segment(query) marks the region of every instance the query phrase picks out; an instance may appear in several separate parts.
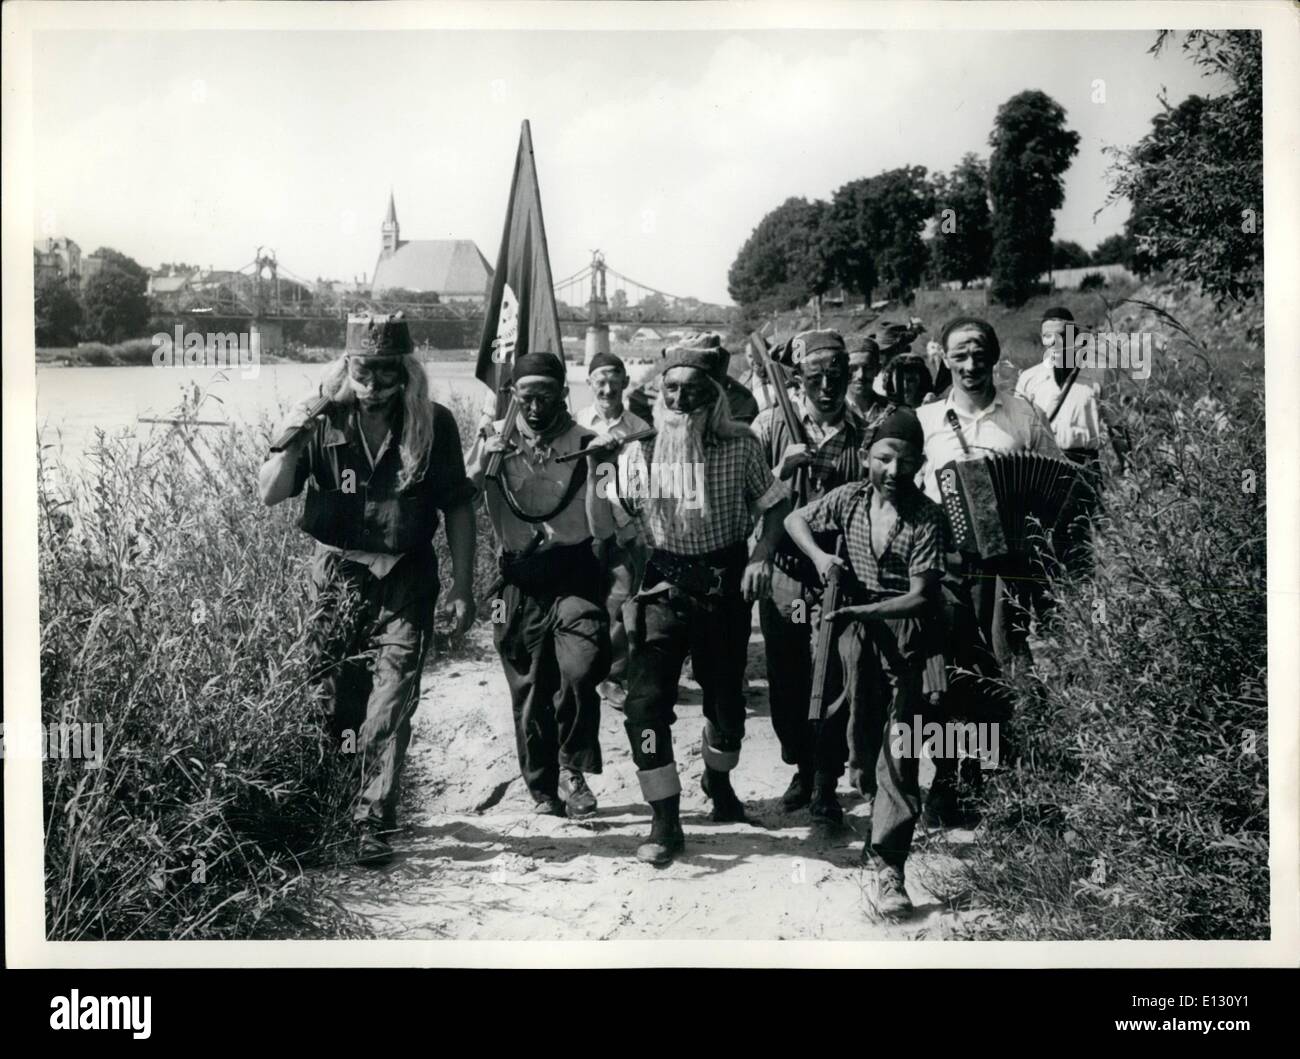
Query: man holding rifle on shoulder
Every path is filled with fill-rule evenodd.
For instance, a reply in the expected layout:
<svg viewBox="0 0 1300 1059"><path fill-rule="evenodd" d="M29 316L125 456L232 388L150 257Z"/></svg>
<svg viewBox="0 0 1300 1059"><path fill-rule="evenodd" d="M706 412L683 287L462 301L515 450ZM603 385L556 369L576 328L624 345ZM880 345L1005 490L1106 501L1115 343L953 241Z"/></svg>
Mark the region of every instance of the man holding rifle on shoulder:
<svg viewBox="0 0 1300 1059"><path fill-rule="evenodd" d="M494 424L492 435L478 437L466 460L469 477L482 490L501 551L501 596L493 601L494 639L510 689L520 769L539 813L582 818L595 814L597 804L584 775L601 773L598 685L609 669L608 626L600 552L615 529L609 501L600 496L585 453L600 453L589 445L595 433L575 422L564 405L567 392L564 363L549 351L519 355L512 367L513 396L505 419Z"/></svg>
<svg viewBox="0 0 1300 1059"><path fill-rule="evenodd" d="M845 768L847 711L839 710L816 729L807 722L814 670L812 613L820 594L821 576L783 531L775 549L772 593L758 604L765 648L771 718L784 761L797 769L781 801L784 809L791 812L809 805L815 822L836 827L844 818L835 788ZM850 382L850 359L842 336L834 330L816 330L798 333L783 346L768 373L775 395L775 406L761 413L752 428L776 477L789 487L799 507L863 476L859 453L867 428L859 413L845 401ZM828 659L826 699L839 695L841 679L837 656ZM795 371L801 383L802 394L792 398L785 389L785 371ZM822 544L832 552L835 544L823 538Z"/></svg>
<svg viewBox="0 0 1300 1059"><path fill-rule="evenodd" d="M745 821L745 809L731 785L731 773L738 763L745 722L744 674L750 630L750 603L770 590L772 548L788 505L786 488L770 472L757 439L730 416L724 392L713 373L716 359L709 349L689 347L670 350L654 411L655 438L630 447L626 482L622 484L624 503L636 510L640 531L650 550L641 590L624 608L630 641L629 688L625 706L625 725L642 790L653 814L650 836L637 850L637 858L656 865L668 864L685 844L679 817L681 784L677 771L671 734L679 677L688 651L703 692L703 786L715 821ZM756 513L762 516L762 533L751 553L747 545Z"/></svg>
<svg viewBox="0 0 1300 1059"><path fill-rule="evenodd" d="M465 474L457 425L449 410L429 399L424 369L414 361L408 327L400 313L394 316L353 315L348 318L345 355L328 368L320 393L291 411L259 474L260 496L269 507L307 490L300 527L318 542L312 565L312 593L320 619L313 641L314 668L320 693L331 711L334 736L354 742L361 769L360 793L353 816L358 833L358 862L374 866L389 862L393 852L385 834L395 829L400 777L418 699L421 670L431 639L440 578L432 542L442 513L452 560L452 589L447 606L460 633L473 622L474 488Z"/></svg>

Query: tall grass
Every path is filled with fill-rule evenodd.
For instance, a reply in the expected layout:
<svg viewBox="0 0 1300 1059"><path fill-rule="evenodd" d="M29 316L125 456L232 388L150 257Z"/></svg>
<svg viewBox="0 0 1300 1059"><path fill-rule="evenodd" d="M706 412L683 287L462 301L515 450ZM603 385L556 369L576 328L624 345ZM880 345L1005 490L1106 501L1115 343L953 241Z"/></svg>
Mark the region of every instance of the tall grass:
<svg viewBox="0 0 1300 1059"><path fill-rule="evenodd" d="M40 444L39 529L42 721L104 725L103 766L92 770L81 760L52 757L44 763L46 934L55 939L219 938L359 933L305 868L332 863L351 851L347 821L355 790L355 757L339 753L327 734L309 682L308 635L313 623L331 616L313 613L305 587L311 541L294 526L301 500L266 509L257 496L256 473L266 451L269 428L234 428L219 439L185 427L192 451L177 433L136 437L99 435L78 468L60 465L53 444ZM202 394L178 411L187 421L199 416ZM480 589L490 577L490 563L480 568ZM440 537L445 582L451 568Z"/></svg>
<svg viewBox="0 0 1300 1059"><path fill-rule="evenodd" d="M1130 441L1124 474L1112 458L1096 535L1097 570L1094 579L1054 585L1060 604L1044 628L1033 671L1014 677L1022 705L1014 722L1020 759L986 790L983 829L962 881L978 904L997 910L1000 937L1098 939L1266 938L1269 934L1267 757L1265 443L1262 356L1245 342L1243 329L1222 329L1207 345L1162 308L1145 300L1125 308L1136 317L1120 324L1159 328L1173 338L1146 383L1124 380L1107 391L1103 408Z"/></svg>

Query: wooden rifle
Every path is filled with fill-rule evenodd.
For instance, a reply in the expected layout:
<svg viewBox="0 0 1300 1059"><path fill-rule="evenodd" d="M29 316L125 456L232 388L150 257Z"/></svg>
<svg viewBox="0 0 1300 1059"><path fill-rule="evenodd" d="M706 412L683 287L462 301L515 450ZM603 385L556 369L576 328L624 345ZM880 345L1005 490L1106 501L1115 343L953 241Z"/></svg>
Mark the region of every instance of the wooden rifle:
<svg viewBox="0 0 1300 1059"><path fill-rule="evenodd" d="M520 411L518 399L512 390L507 407L502 429L500 436L508 446L517 428L517 422ZM504 450L490 453L484 472L486 479L496 479L500 473L501 463L505 454Z"/></svg>
<svg viewBox="0 0 1300 1059"><path fill-rule="evenodd" d="M825 617L839 607L841 566L836 562L827 570L821 602L820 618L815 643L811 692L808 719L816 726L825 721L825 697L830 656L834 643L834 621ZM841 535L836 548L836 557L843 558L845 554L845 540Z"/></svg>
<svg viewBox="0 0 1300 1059"><path fill-rule="evenodd" d="M296 425L289 427L272 442L270 449L271 453L279 453L287 449L294 440L303 432L311 428L316 418L321 415L326 413L333 404L332 398L321 396L305 409L303 421Z"/></svg>
<svg viewBox="0 0 1300 1059"><path fill-rule="evenodd" d="M807 446L808 439L798 415L789 396L784 370L767 349L766 342L760 338L754 347L760 354L765 373L772 385L777 404L793 443ZM806 496L806 467L801 467L795 472L793 493L801 499Z"/></svg>
<svg viewBox="0 0 1300 1059"><path fill-rule="evenodd" d="M617 445L610 449L611 454L631 442L647 440L656 436L657 432L655 428L645 428L647 429L632 432L623 437L615 439ZM582 449L575 452L556 457L555 462L560 463L573 461L587 454L588 449Z"/></svg>

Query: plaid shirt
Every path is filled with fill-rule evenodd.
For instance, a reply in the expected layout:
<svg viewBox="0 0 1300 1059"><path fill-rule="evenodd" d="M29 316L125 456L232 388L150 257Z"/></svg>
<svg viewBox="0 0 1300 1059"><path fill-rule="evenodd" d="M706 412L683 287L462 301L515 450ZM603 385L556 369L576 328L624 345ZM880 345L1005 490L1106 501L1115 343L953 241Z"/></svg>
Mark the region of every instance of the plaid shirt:
<svg viewBox="0 0 1300 1059"><path fill-rule="evenodd" d="M932 571L943 573L943 519L940 507L918 492L904 500L901 496L895 501L900 522L897 533L878 560L872 546L870 513L872 487L868 481L842 486L798 511L814 532L837 531L845 536L848 563L854 575L866 591L896 595L910 591L910 578Z"/></svg>
<svg viewBox="0 0 1300 1059"><path fill-rule="evenodd" d="M789 495L784 485L774 477L765 460L758 440L748 432L733 437L716 439L706 443L701 485L706 495L710 519L701 531L669 519L666 508L654 498L639 495L648 491L655 441L651 438L630 446L621 490L636 511L641 538L656 548L682 555L704 555L746 540L753 527L756 515L778 504Z"/></svg>
<svg viewBox="0 0 1300 1059"><path fill-rule="evenodd" d="M812 458L804 477L808 484L808 495L795 498L798 503L806 503L841 485L859 480L863 474L859 452L868 428L859 413L846 403L843 417L837 425L829 426L816 423L807 410L805 400L801 398L792 402L800 418ZM760 412L751 429L762 444L769 466L775 468L789 445L794 442L778 406Z"/></svg>

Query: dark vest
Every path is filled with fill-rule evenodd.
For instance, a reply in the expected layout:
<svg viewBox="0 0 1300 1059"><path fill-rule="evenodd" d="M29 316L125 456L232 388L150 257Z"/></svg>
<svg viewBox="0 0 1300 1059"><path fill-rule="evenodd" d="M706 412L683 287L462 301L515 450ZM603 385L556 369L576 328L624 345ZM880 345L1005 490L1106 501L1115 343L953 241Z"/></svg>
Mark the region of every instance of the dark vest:
<svg viewBox="0 0 1300 1059"><path fill-rule="evenodd" d="M388 553L400 553L430 547L439 523L435 489L436 468L429 466L421 478L399 492L396 479L401 468L399 443L403 421L399 412L389 443L373 470L366 457L354 408L342 406L320 420L308 448L309 471L300 528L320 542L342 548Z"/></svg>

